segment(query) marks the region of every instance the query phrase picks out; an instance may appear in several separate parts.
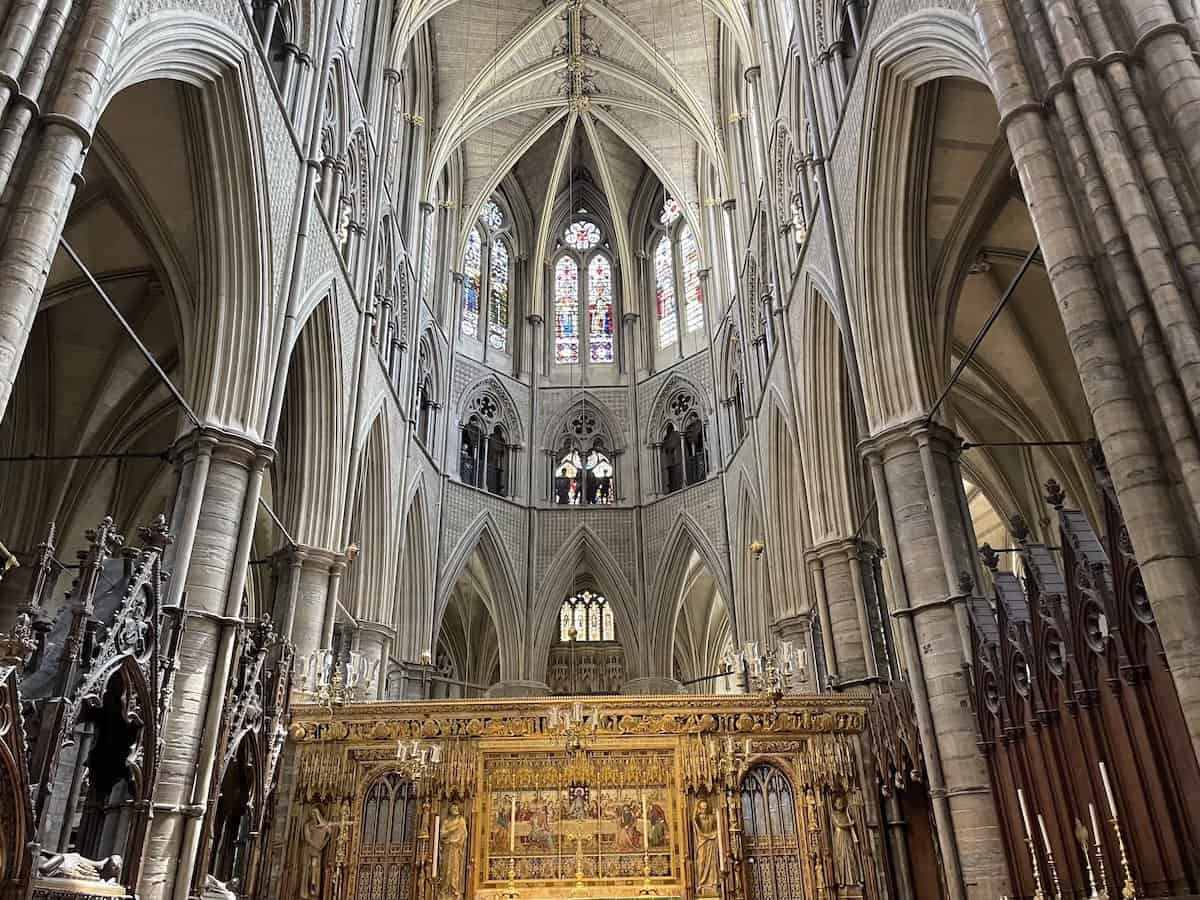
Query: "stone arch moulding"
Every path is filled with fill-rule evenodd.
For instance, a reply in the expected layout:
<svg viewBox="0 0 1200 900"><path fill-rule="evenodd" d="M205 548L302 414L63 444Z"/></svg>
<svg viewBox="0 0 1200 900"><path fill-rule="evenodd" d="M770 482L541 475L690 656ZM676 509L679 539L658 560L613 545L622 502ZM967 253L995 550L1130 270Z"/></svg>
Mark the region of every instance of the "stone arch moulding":
<svg viewBox="0 0 1200 900"><path fill-rule="evenodd" d="M462 393L458 408L457 425L462 428L473 415L478 415L489 425L502 424L508 434L510 446L519 447L524 444L524 433L519 412L507 389L495 375L489 374L475 382Z"/></svg>
<svg viewBox="0 0 1200 900"><path fill-rule="evenodd" d="M501 679L523 678L528 665L524 652L526 641L523 627L523 592L508 550L501 536L502 532L489 512L485 510L478 515L462 536L443 567L439 579L430 639L435 643L452 591L474 552L478 549L494 578L500 595L484 597L484 602L500 641Z"/></svg>
<svg viewBox="0 0 1200 900"><path fill-rule="evenodd" d="M946 11L918 13L896 21L871 47L866 63L864 116L880 123L863 149L855 175L858 185L838 184L847 196L856 196L852 269L856 274L853 295L858 301L850 310L853 333L860 346L859 358L868 426L871 433L925 412L940 385L932 355L925 346L936 331L919 272L911 261L911 144L914 133L913 116L917 90L930 81L949 76L965 78L990 87L985 60L971 21L964 15ZM912 372L911 377L897 382L895 372Z"/></svg>
<svg viewBox="0 0 1200 900"><path fill-rule="evenodd" d="M657 575L651 588L649 609L655 611L653 617L644 624L645 658L665 660L668 664L673 657L674 636L680 609L678 591L685 577L689 553L695 551L709 570L717 585L734 634L738 634L737 617L733 608L729 568L721 563L721 557L698 523L690 513L682 512L677 518L664 544L664 549L659 559L655 561Z"/></svg>
<svg viewBox="0 0 1200 900"><path fill-rule="evenodd" d="M571 533L547 567L547 576L539 588L533 604L533 624L530 654L535 679L541 676L552 644L558 631L558 612L563 600L572 590L580 563L588 563L588 572L595 580L599 590L607 599L613 612L618 640L624 648L631 671L636 671L640 646L635 590L623 572L621 565L600 536L585 525L580 525Z"/></svg>
<svg viewBox="0 0 1200 900"><path fill-rule="evenodd" d="M674 424L677 430L681 430L684 419L693 411L699 414L703 424L708 425L711 417L711 405L705 392L699 388L689 379L673 372L659 389L650 410L649 426L646 437L648 443L653 443L661 430L668 422ZM677 397L691 396L691 404L681 411L673 408Z"/></svg>
<svg viewBox="0 0 1200 900"><path fill-rule="evenodd" d="M207 255L218 261L207 297L197 298L193 329L196 335L214 334L213 354L228 348L240 348L248 358L272 359L278 348L270 344L273 272L270 253L253 250L263 244L259 236L271 233L263 131L249 58L237 35L212 17L174 11L136 17L125 32L96 116L121 91L136 84L159 79L183 83L204 93L205 134L215 135L207 149L223 163L210 166L210 195L219 206L206 219L214 224L203 234ZM199 370L201 353L191 353L195 368L186 373L184 392L200 416L210 423L260 437L268 411L270 392L241 373L258 371L256 366L225 365Z"/></svg>
<svg viewBox="0 0 1200 900"><path fill-rule="evenodd" d="M586 435L602 438L605 442L604 446L611 452L619 453L625 449L624 433L616 425L614 417L607 405L595 397L591 392L585 391L569 403L552 418L543 430L541 441L541 448L550 451L557 451L563 447L565 438L572 429L572 422L582 414L591 415L595 421L595 427Z"/></svg>

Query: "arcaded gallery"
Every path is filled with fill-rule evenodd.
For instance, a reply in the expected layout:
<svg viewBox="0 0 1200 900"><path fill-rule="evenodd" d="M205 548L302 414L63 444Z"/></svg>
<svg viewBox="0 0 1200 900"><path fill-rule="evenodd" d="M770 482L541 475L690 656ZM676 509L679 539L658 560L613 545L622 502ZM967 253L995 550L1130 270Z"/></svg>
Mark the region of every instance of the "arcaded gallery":
<svg viewBox="0 0 1200 900"><path fill-rule="evenodd" d="M1200 8L1194 0L0 0L0 900L1200 900Z"/></svg>

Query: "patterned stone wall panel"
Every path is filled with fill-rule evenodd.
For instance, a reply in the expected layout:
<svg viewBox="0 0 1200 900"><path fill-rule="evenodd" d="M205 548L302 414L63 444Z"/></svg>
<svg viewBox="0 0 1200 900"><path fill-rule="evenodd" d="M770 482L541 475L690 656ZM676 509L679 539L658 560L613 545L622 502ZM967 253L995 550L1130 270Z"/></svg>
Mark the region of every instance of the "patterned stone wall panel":
<svg viewBox="0 0 1200 900"><path fill-rule="evenodd" d="M526 571L525 562L528 545L527 518L529 512L518 505L480 490L471 488L454 481L447 481L442 515L442 544L439 564L443 568L480 514L486 512L495 524L498 539L503 545L518 584L524 585Z"/></svg>
<svg viewBox="0 0 1200 900"><path fill-rule="evenodd" d="M535 593L541 589L549 573L549 568L566 544L581 526L592 532L613 558L630 583L630 587L637 590L633 582L637 571L634 510L608 510L571 508L560 510L542 510L537 512L537 548L534 563Z"/></svg>
<svg viewBox="0 0 1200 900"><path fill-rule="evenodd" d="M554 449L544 445L548 439L552 440L558 436L550 433L566 409L585 399L595 402L609 416L612 426L619 434L613 436L629 446L634 442L632 412L632 393L629 387L596 387L583 390L566 388L558 389L544 389L539 392L534 432L534 438L538 443L537 450Z"/></svg>
<svg viewBox="0 0 1200 900"><path fill-rule="evenodd" d="M641 382L638 387L638 404L640 408L641 435L644 444L649 441L654 423L650 422L651 410L662 386L673 374L688 380L704 393L704 401L711 415L715 408L714 394L708 350L690 356L671 368L661 371Z"/></svg>
<svg viewBox="0 0 1200 900"><path fill-rule="evenodd" d="M724 514L721 479L712 478L704 483L667 496L645 508L643 516L646 549L645 554L645 563L648 580L653 582L654 574L663 563L662 556L666 549L665 543L679 517L686 514L693 518L719 554L723 554L727 548L723 523Z"/></svg>

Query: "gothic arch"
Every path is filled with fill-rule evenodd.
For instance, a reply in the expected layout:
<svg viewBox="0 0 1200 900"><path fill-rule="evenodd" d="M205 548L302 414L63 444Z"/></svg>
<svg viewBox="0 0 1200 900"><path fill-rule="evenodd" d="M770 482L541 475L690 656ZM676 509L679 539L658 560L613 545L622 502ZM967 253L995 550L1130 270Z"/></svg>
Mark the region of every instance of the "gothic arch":
<svg viewBox="0 0 1200 900"><path fill-rule="evenodd" d="M390 564L394 543L393 538L394 504L392 499L391 452L386 410L381 410L373 419L357 468L359 473L351 511L349 540L359 547L358 556L350 565L345 580L345 605L356 620L389 626L394 617L394 591L389 583L389 573L395 570Z"/></svg>
<svg viewBox="0 0 1200 900"><path fill-rule="evenodd" d="M733 596L729 570L702 528L688 512L682 512L676 519L664 544L664 549L656 564L657 573L650 591L647 618L645 623L642 663L651 672L669 672L673 657L676 627L680 612L680 598L691 555L695 553L709 570L718 587L718 592L725 604L734 633L738 634L738 624L732 605Z"/></svg>
<svg viewBox="0 0 1200 900"><path fill-rule="evenodd" d="M731 550L734 584L734 606L737 611L736 618L742 638L764 641L769 637L771 625L775 617L768 577L768 567L771 555L769 547L756 556L750 548L755 541L764 542L767 536L764 530L761 509L750 475L743 468L737 478L735 523Z"/></svg>
<svg viewBox="0 0 1200 900"><path fill-rule="evenodd" d="M458 427L464 427L473 413L481 411L480 401L490 401L495 406L495 412L485 416L489 421L503 425L507 432L509 445L519 446L524 444L524 432L519 412L509 392L497 376L489 374L476 381L463 391L460 397L455 421Z"/></svg>
<svg viewBox="0 0 1200 900"><path fill-rule="evenodd" d="M335 548L340 544L337 524L341 519L341 488L345 474L339 462L349 450L345 438L340 343L333 307L333 295L326 295L305 321L290 352L274 468L276 497L279 503L279 512L295 540L315 547Z"/></svg>
<svg viewBox="0 0 1200 900"><path fill-rule="evenodd" d="M855 526L855 506L850 480L857 477L853 462L857 451L849 436L853 431L853 417L841 331L830 307L816 287L810 285L803 295L802 334L809 349L800 365L799 390L801 415L806 423L800 448L810 514L811 539L814 545L853 534Z"/></svg>
<svg viewBox="0 0 1200 900"><path fill-rule="evenodd" d="M766 409L768 422L767 461L767 480L771 484L766 511L767 527L769 531L768 546L774 545L779 549L770 556L780 574L783 600L776 599L777 614L793 615L808 607L808 586L803 564L804 552L809 542L809 516L804 480L804 463L793 425L784 405L774 390L769 388Z"/></svg>
<svg viewBox="0 0 1200 900"><path fill-rule="evenodd" d="M638 620L635 591L623 572L622 567L600 537L585 525L579 525L562 545L546 570L548 574L535 599L531 615L532 638L529 651L531 658L531 678L541 679L551 645L555 640L559 630L558 611L563 601L571 592L578 574L586 572L595 579L598 589L607 599L612 610L618 640L624 648L630 665L626 676L636 675L639 644Z"/></svg>
<svg viewBox="0 0 1200 900"><path fill-rule="evenodd" d="M924 241L913 239L913 157L916 129L914 124L918 87L942 77L956 76L987 84L986 65L972 24L967 17L951 12L921 13L901 19L872 46L868 60L865 116L878 123L860 158L852 272L856 281L851 295L859 299L851 314L859 354L868 428L872 434L926 412L942 383L932 342L938 330L926 290Z"/></svg>
<svg viewBox="0 0 1200 900"><path fill-rule="evenodd" d="M208 190L202 200L208 214L200 217L205 258L212 260L212 275L207 281L205 294L197 297L186 332L206 341L187 357L183 391L202 420L255 435L262 431L269 403L268 370L250 362L275 356L271 342L273 275L270 257L255 250L263 245L258 236L271 232L270 208L262 147L264 143L254 84L243 45L235 35L209 17L174 10L168 15L150 15L131 26L123 38L100 108L104 110L120 91L145 81L164 79L188 85L202 91L203 132L211 139L206 151L221 164L207 164Z"/></svg>
<svg viewBox="0 0 1200 900"><path fill-rule="evenodd" d="M397 635L396 656L401 659L416 659L422 651L429 649L430 635L433 631L434 602L433 587L436 575L432 540L423 480L418 478L408 498L403 517L403 530L401 536L401 552L397 557L397 574L396 597L391 624Z"/></svg>
<svg viewBox="0 0 1200 900"><path fill-rule="evenodd" d="M526 645L523 623L523 595L521 584L498 527L488 511L480 513L454 548L443 567L434 611L432 637L436 640L453 589L465 570L473 554L478 552L493 581L494 591L485 594L482 598L496 630L500 646L501 679L525 677L521 673L528 664L523 649Z"/></svg>

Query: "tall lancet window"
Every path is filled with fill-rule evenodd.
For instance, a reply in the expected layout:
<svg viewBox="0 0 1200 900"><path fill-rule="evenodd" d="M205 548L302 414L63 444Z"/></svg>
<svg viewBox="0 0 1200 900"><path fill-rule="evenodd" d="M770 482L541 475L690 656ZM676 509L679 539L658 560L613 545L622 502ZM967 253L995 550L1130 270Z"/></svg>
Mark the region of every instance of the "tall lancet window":
<svg viewBox="0 0 1200 900"><path fill-rule="evenodd" d="M587 219L577 219L565 228L558 243L559 254L553 270L552 294L554 309L554 357L557 364L607 365L615 362L615 323L617 315L615 302L616 274L612 258L600 226Z"/></svg>
<svg viewBox="0 0 1200 900"><path fill-rule="evenodd" d="M675 199L667 199L659 213L657 223L651 232L650 243L653 262L653 283L657 324L657 346L661 352L677 347L682 353L685 337L702 333L704 329L704 307L701 274L700 247L692 227L685 219L681 205Z"/></svg>
<svg viewBox="0 0 1200 900"><path fill-rule="evenodd" d="M495 201L488 201L484 206L477 221L469 233L463 259L463 292L460 330L463 337L486 342L488 349L508 353L511 315L510 295L512 280L512 240L510 224L502 208ZM486 321L486 333L480 329Z"/></svg>
<svg viewBox="0 0 1200 900"><path fill-rule="evenodd" d="M595 254L588 267L589 345L591 362L611 363L614 358L613 333L612 265L605 254Z"/></svg>

